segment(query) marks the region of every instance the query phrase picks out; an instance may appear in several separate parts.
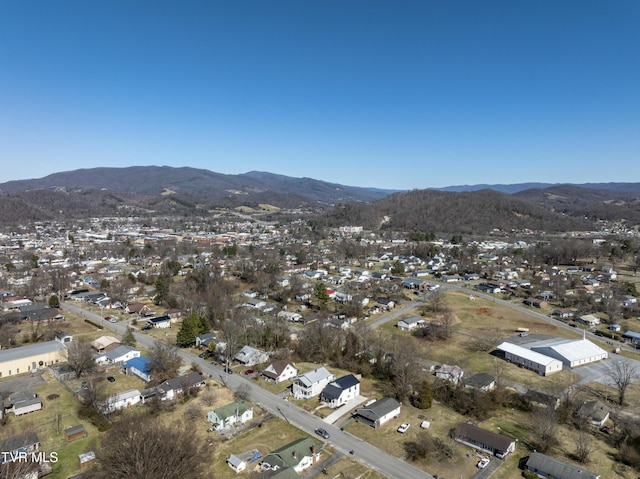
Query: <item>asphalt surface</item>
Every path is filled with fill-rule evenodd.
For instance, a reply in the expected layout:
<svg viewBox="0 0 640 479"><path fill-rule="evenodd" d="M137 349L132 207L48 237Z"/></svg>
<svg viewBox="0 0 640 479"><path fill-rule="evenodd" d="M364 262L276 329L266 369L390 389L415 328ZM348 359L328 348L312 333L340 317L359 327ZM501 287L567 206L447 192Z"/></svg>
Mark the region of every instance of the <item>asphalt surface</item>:
<svg viewBox="0 0 640 479"><path fill-rule="evenodd" d="M344 454L348 455L371 468L390 478L413 479L433 479L433 476L416 468L410 464L387 453L360 439L331 425L301 409L295 405L255 385L240 375L225 373L222 368L182 350L178 349L178 353L186 364L196 363L201 369L203 373L234 391L242 387L248 390L248 399L273 414L280 417L309 434L315 435L315 428L324 428L330 435L330 439L325 441ZM104 327L120 335L124 334L128 325L128 321L122 321L115 323L104 321L102 316L85 310L71 303L66 302L61 304L62 308L80 315L97 323L101 323ZM151 337L139 332L133 332L138 344L147 348L152 348L155 340Z"/></svg>

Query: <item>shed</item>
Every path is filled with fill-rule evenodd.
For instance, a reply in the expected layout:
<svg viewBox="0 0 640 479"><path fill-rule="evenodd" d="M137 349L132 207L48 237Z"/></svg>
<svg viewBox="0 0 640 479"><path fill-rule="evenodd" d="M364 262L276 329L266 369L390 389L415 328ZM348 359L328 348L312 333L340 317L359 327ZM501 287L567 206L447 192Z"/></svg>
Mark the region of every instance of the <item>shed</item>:
<svg viewBox="0 0 640 479"><path fill-rule="evenodd" d="M90 452L83 453L78 455L79 465L80 469L85 469L92 466L95 462L96 460L96 456L94 451L88 451Z"/></svg>
<svg viewBox="0 0 640 479"><path fill-rule="evenodd" d="M82 423L77 425L66 428L64 432L66 441L69 442L86 437L87 437L87 433Z"/></svg>

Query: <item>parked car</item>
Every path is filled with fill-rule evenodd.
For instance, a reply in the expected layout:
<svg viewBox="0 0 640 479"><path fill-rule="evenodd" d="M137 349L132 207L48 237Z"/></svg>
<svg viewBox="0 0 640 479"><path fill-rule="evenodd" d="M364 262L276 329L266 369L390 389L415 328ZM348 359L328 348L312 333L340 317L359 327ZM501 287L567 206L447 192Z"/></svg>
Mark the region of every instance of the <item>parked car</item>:
<svg viewBox="0 0 640 479"><path fill-rule="evenodd" d="M316 430L315 428L315 433L320 436L326 439L328 439L330 438L330 434L325 430L321 428L317 428Z"/></svg>
<svg viewBox="0 0 640 479"><path fill-rule="evenodd" d="M152 326L148 325L146 326L145 326L141 328L143 331L147 331L152 329Z"/></svg>
<svg viewBox="0 0 640 479"><path fill-rule="evenodd" d="M244 374L246 375L250 375L254 374L255 371L253 369L250 369L246 370Z"/></svg>
<svg viewBox="0 0 640 479"><path fill-rule="evenodd" d="M410 425L409 423L403 423L398 427L397 432L402 433L404 433L409 429Z"/></svg>
<svg viewBox="0 0 640 479"><path fill-rule="evenodd" d="M486 458L482 458L477 464L477 467L481 469L482 469L486 468L489 464L490 463L490 459Z"/></svg>
<svg viewBox="0 0 640 479"><path fill-rule="evenodd" d="M224 368L224 372L228 374L233 374L233 372L231 368Z"/></svg>
<svg viewBox="0 0 640 479"><path fill-rule="evenodd" d="M115 377L113 376L108 376L107 379L110 382L115 382Z"/></svg>

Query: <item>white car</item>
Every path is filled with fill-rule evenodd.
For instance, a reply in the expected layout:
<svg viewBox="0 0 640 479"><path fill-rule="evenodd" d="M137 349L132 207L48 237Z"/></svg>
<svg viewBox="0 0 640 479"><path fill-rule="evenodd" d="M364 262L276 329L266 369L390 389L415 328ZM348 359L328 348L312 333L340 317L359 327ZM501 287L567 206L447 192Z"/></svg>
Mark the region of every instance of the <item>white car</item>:
<svg viewBox="0 0 640 479"><path fill-rule="evenodd" d="M410 425L409 423L403 423L398 427L397 432L402 433L404 433L409 429Z"/></svg>
<svg viewBox="0 0 640 479"><path fill-rule="evenodd" d="M477 464L477 467L481 469L482 469L486 468L489 464L490 463L490 459L486 458L482 458Z"/></svg>

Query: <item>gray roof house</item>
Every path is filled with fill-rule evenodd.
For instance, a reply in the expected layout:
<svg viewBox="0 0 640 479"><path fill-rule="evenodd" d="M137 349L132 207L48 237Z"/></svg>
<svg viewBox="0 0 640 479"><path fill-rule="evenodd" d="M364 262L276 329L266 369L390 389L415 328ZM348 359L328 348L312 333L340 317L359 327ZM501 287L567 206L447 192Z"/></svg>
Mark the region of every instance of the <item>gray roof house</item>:
<svg viewBox="0 0 640 479"><path fill-rule="evenodd" d="M479 449L492 454L500 458L504 458L509 453L515 451L516 443L515 439L492 432L469 423L462 423L450 432L451 437L455 440L474 448Z"/></svg>
<svg viewBox="0 0 640 479"><path fill-rule="evenodd" d="M268 353L249 346L245 346L234 356L233 360L240 363L245 366L253 366L267 361L269 357Z"/></svg>
<svg viewBox="0 0 640 479"><path fill-rule="evenodd" d="M537 452L533 452L529 457L526 463L527 469L542 478L565 479L600 479L601 475L594 473L585 470Z"/></svg>
<svg viewBox="0 0 640 479"><path fill-rule="evenodd" d="M368 425L371 427L376 428L382 425L400 413L401 405L398 401L390 397L385 397L372 402L361 408L355 410L353 414L353 419Z"/></svg>

